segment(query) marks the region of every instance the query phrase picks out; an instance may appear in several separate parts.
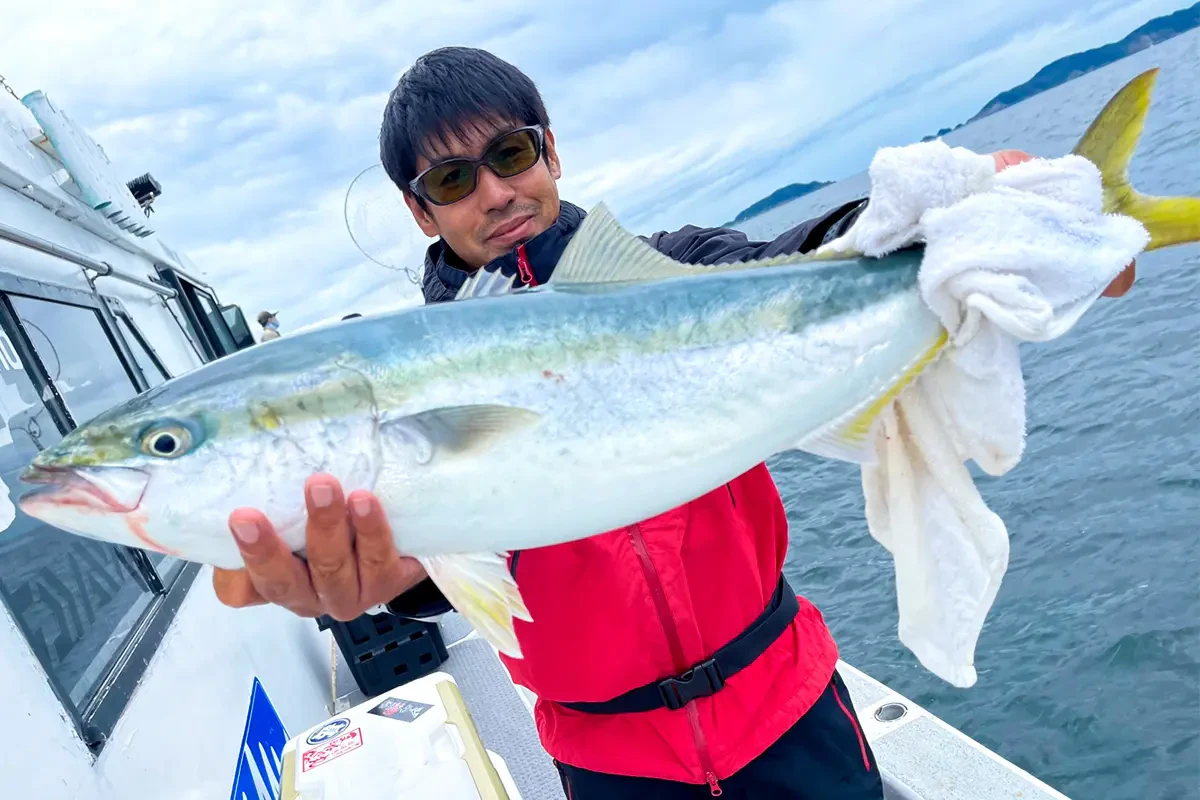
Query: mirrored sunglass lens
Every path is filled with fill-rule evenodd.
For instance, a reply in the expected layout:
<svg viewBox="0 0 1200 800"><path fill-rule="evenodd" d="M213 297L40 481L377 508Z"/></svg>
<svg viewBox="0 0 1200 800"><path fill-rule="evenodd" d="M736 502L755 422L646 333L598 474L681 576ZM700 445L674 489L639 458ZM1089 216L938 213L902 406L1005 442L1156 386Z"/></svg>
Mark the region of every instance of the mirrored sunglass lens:
<svg viewBox="0 0 1200 800"><path fill-rule="evenodd" d="M487 161L501 177L514 175L531 167L539 156L537 140L533 131L517 131L497 142L488 152Z"/></svg>
<svg viewBox="0 0 1200 800"><path fill-rule="evenodd" d="M474 171L468 163L447 163L433 168L422 177L422 185L429 198L436 203L451 203L469 194L474 186Z"/></svg>

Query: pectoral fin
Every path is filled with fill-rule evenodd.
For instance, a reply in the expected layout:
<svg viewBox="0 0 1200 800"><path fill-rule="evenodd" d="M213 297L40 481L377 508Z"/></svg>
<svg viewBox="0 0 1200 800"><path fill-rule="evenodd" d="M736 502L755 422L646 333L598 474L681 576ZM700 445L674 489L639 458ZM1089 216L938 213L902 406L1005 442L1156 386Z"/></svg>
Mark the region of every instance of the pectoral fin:
<svg viewBox="0 0 1200 800"><path fill-rule="evenodd" d="M532 617L524 603L517 585L508 568L506 556L495 553L476 553L432 556L423 557L419 559L430 577L454 608L470 622L480 634L505 654L520 659L522 654L514 629L514 617L532 623Z"/></svg>
<svg viewBox="0 0 1200 800"><path fill-rule="evenodd" d="M380 432L386 438L395 439L401 446L411 450L418 463L426 464L439 455L460 456L484 452L508 436L514 435L541 420L541 415L528 409L499 405L465 405L432 409L415 414L385 419L380 422Z"/></svg>

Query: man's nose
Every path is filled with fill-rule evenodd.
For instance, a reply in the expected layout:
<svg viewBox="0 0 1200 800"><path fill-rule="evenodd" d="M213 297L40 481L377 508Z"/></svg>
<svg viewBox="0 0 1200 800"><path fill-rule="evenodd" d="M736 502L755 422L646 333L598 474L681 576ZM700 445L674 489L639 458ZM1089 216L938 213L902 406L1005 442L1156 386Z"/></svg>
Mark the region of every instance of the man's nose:
<svg viewBox="0 0 1200 800"><path fill-rule="evenodd" d="M498 210L506 207L512 202L516 195L515 191L508 181L499 177L486 166L481 166L478 171L476 192L480 197L480 201L485 211Z"/></svg>

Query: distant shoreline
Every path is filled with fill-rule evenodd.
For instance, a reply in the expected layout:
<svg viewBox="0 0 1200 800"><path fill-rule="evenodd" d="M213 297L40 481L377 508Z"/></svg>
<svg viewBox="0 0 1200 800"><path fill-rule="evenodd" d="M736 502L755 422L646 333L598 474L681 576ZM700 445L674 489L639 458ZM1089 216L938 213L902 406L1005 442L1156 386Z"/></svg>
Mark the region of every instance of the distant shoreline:
<svg viewBox="0 0 1200 800"><path fill-rule="evenodd" d="M1041 69L1029 80L992 98L980 111L968 120L925 137L920 141L930 141L944 136L969 124L1129 56L1194 29L1200 27L1200 1L1195 5L1149 21L1118 41L1057 59ZM792 183L775 191L739 212L726 226L731 227L833 183L817 181L805 183Z"/></svg>

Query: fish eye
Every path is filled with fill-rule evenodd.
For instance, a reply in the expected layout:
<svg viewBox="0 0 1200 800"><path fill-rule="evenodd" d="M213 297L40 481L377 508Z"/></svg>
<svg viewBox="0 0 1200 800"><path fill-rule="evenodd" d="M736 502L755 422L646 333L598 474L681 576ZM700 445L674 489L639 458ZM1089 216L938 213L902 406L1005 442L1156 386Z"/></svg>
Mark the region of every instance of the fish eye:
<svg viewBox="0 0 1200 800"><path fill-rule="evenodd" d="M168 425L151 428L142 435L141 443L142 451L148 455L161 458L173 458L186 453L191 445L191 435L187 428L177 425Z"/></svg>

